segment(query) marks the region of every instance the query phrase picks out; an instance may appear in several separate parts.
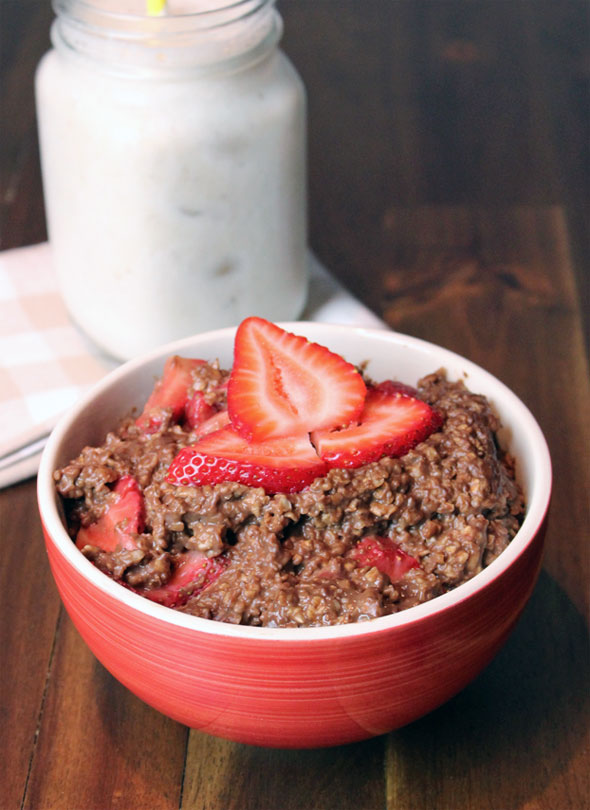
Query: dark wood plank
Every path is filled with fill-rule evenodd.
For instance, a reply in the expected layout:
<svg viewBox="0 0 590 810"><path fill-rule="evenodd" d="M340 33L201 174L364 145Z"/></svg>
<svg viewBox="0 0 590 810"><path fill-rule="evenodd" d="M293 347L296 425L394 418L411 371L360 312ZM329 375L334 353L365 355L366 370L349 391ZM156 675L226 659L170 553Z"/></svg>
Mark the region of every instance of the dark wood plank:
<svg viewBox="0 0 590 810"><path fill-rule="evenodd" d="M560 198L565 206L572 253L572 265L577 285L586 351L590 351L590 274L585 259L590 253L590 117L590 16L587 3L566 2L558 4L543 1L540 9L529 3L522 3L522 13L526 35L522 43L528 54L529 72L528 88L536 114L533 130L545 137L548 152L545 166L552 167Z"/></svg>
<svg viewBox="0 0 590 810"><path fill-rule="evenodd" d="M49 26L53 17L50 4L36 0L24 0L20 2L3 2L0 6L0 54L2 69L0 76L0 103L2 111L2 122L0 130L0 249L44 241L46 237L37 140L34 91L34 73L39 60L50 47Z"/></svg>
<svg viewBox="0 0 590 810"><path fill-rule="evenodd" d="M1 658L0 673L1 714L0 757L2 774L0 808L20 808L26 786L42 710L44 692L51 664L55 631L60 609L59 597L50 577L41 531L35 507L35 484L30 482L11 487L0 494L0 532L3 562L0 568L0 643Z"/></svg>
<svg viewBox="0 0 590 810"><path fill-rule="evenodd" d="M23 808L30 810L103 810L107 808L149 808L153 810L173 810L178 807L181 793L187 730L145 705L117 682L97 661L84 644L68 617L64 615L57 638L52 670L46 695L41 728L35 750Z"/></svg>
<svg viewBox="0 0 590 810"><path fill-rule="evenodd" d="M576 256L574 268L583 303L588 304L588 275L582 257L587 255L590 220L590 29L586 3L569 0L563 3L493 0L421 0L412 3L365 0L361 16L355 3L282 1L286 24L285 45L310 89L310 194L312 244L332 269L377 312L381 310L379 286L372 281L391 261L391 245L385 232L389 208L422 204L515 205L567 203ZM583 306L584 332L588 335L588 306Z"/></svg>
<svg viewBox="0 0 590 810"><path fill-rule="evenodd" d="M205 808L212 810L313 810L370 810L382 806L384 791L384 738L341 747L303 751L275 750L237 744L211 738L199 732L191 732L188 748L182 808Z"/></svg>

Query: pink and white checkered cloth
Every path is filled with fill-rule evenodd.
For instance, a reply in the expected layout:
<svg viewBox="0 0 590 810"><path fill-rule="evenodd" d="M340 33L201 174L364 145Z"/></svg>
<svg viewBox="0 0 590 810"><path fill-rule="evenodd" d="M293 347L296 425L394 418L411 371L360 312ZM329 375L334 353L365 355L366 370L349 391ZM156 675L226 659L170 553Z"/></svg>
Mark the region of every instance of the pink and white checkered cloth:
<svg viewBox="0 0 590 810"><path fill-rule="evenodd" d="M62 414L78 400L81 395L117 364L103 356L82 334L71 321L59 293L56 276L52 267L50 246L45 244L0 252L0 488L17 482L35 474L45 437ZM382 321L338 284L312 256L309 302L302 319L376 327L386 326Z"/></svg>

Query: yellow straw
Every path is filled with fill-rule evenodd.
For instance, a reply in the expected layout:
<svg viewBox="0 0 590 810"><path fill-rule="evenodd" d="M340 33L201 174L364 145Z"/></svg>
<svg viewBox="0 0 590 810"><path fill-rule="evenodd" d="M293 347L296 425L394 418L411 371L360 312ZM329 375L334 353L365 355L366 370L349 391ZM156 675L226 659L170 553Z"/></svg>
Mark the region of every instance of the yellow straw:
<svg viewBox="0 0 590 810"><path fill-rule="evenodd" d="M166 4L166 0L147 0L147 11L148 15L152 16L156 16L160 15L164 12Z"/></svg>

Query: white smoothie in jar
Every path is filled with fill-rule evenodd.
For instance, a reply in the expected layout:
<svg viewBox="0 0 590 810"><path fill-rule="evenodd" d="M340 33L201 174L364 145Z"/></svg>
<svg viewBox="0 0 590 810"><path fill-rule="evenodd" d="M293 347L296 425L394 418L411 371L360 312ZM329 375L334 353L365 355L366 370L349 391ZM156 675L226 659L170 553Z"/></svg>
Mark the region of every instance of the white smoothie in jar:
<svg viewBox="0 0 590 810"><path fill-rule="evenodd" d="M296 72L277 46L281 23L271 2L242 3L251 9L244 18L232 19L238 13L218 1L211 21L203 28L204 14L173 17L171 8L163 20L106 13L88 15L89 4L62 1L55 4L58 17L53 29L54 49L43 58L37 73L37 100L45 198L50 242L63 296L72 317L97 345L117 358L127 359L164 342L201 331L231 325L253 313L276 321L296 318L304 307L307 285L305 126L305 93Z"/></svg>

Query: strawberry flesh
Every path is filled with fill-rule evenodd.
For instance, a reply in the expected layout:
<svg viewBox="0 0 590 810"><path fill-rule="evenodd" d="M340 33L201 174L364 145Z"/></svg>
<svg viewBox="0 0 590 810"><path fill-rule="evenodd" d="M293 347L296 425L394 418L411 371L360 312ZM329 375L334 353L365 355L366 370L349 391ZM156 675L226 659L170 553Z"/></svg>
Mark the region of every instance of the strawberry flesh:
<svg viewBox="0 0 590 810"><path fill-rule="evenodd" d="M205 422L216 414L216 408L207 402L202 391L196 391L188 401L185 407L185 422L188 428L194 430L198 428Z"/></svg>
<svg viewBox="0 0 590 810"><path fill-rule="evenodd" d="M219 405L209 404L201 391L192 392L194 367L204 362L173 357L166 364L163 379L155 388L138 423L147 432L156 430L166 416L164 408L171 408L173 419L180 420L198 437L196 443L180 451L170 467L167 480L175 485L200 486L232 481L255 487L263 487L268 494L299 491L332 468L355 468L387 456L401 456L440 426L442 419L428 404L417 398L415 388L389 380L367 387L356 367L326 348L285 330L262 318L252 317L244 320L237 329L234 347L234 362L227 386L227 410L218 410Z"/></svg>
<svg viewBox="0 0 590 810"><path fill-rule="evenodd" d="M173 573L169 581L165 585L155 589L141 591L141 594L151 600L168 607L176 607L185 603L191 595L203 590L215 581L225 569L227 565L227 558L223 557L208 558L203 552L196 550L191 550L178 555Z"/></svg>
<svg viewBox="0 0 590 810"><path fill-rule="evenodd" d="M413 568L420 567L419 561L405 552L390 538L377 536L367 536L360 541L351 552L351 556L355 559L360 566L375 567L382 573L386 574L393 583L397 582L406 573Z"/></svg>
<svg viewBox="0 0 590 810"><path fill-rule="evenodd" d="M366 387L361 375L354 366L326 348L282 329L274 324L261 318L251 317L241 323L236 333L234 349L234 363L228 386L228 409L232 425L246 440L259 442L270 439L307 434L312 430L331 429L349 424L357 419L362 411Z"/></svg>
<svg viewBox="0 0 590 810"><path fill-rule="evenodd" d="M231 481L254 487L262 487L267 494L299 491L327 472L327 466L317 455L307 435L288 437L260 442L248 442L229 425L203 437L195 444L180 450L169 468L167 479L169 483L184 486L202 486Z"/></svg>
<svg viewBox="0 0 590 810"><path fill-rule="evenodd" d="M136 535L143 531L144 523L144 511L143 498L138 484L132 476L126 475L119 479L113 489L115 497L104 513L97 522L87 527L80 528L76 538L76 546L81 549L88 545L96 547L107 553L119 549L137 549Z"/></svg>
<svg viewBox="0 0 590 810"><path fill-rule="evenodd" d="M145 433L150 434L160 429L165 419L165 409L171 411L172 420L178 422L183 416L190 397L190 392L194 381L192 371L204 364L204 360L172 356L166 361L162 377L156 384L146 403L142 413L136 421L137 426Z"/></svg>
<svg viewBox="0 0 590 810"><path fill-rule="evenodd" d="M211 416L199 425L197 426L196 431L199 437L202 437L208 434L216 431L230 424L229 415L227 409L216 412Z"/></svg>
<svg viewBox="0 0 590 810"><path fill-rule="evenodd" d="M391 380L385 380L373 385L375 389L388 394L400 394L416 398L418 394L417 390L413 387L402 382Z"/></svg>
<svg viewBox="0 0 590 810"><path fill-rule="evenodd" d="M354 468L377 460L384 456L399 457L423 440L440 426L442 420L439 414L423 401L407 395L371 387L367 393L364 409L357 424L335 431L316 431L311 434L311 440L321 458L331 467L342 468Z"/></svg>

